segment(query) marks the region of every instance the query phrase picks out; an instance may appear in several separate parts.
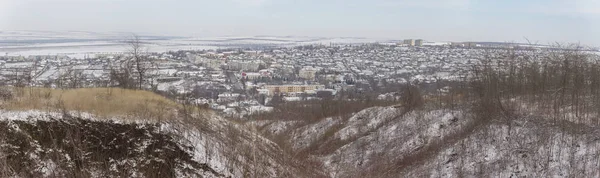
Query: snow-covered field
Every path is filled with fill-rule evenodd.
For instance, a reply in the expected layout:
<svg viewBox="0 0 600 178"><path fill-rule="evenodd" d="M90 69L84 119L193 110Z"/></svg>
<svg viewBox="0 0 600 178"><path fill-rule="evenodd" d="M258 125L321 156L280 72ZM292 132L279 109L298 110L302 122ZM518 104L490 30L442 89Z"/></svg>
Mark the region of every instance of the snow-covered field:
<svg viewBox="0 0 600 178"><path fill-rule="evenodd" d="M121 53L127 51L127 46L124 42L131 38L133 34L125 33L104 33L82 32L62 32L40 31L0 31L0 55L17 56L42 55L66 55L75 58L80 58L97 54L112 53ZM287 47L314 44L329 44L333 43L340 44L368 43L386 40L381 39L351 38L332 38L310 37L295 37L287 36L283 37L261 36L219 37L179 37L157 36L148 36L140 35L141 39L145 42L148 52L162 52L182 50L203 50L223 48L239 48L269 46Z"/></svg>

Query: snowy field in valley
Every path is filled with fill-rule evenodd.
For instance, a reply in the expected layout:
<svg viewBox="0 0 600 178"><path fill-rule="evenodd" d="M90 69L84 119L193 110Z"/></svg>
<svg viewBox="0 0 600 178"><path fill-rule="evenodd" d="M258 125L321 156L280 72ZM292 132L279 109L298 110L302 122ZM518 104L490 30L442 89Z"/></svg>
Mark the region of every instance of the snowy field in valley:
<svg viewBox="0 0 600 178"><path fill-rule="evenodd" d="M105 33L83 32L62 32L40 31L0 31L0 55L11 56L52 55L65 55L74 58L81 58L101 54L110 54L126 52L128 47L126 41L133 36L129 33ZM382 39L350 38L332 38L310 37L295 37L287 36L283 37L263 36L195 37L181 37L159 36L140 35L141 39L145 42L148 52L162 52L182 50L202 50L232 48L251 48L274 47L286 47L315 44L351 44L366 43L386 41Z"/></svg>

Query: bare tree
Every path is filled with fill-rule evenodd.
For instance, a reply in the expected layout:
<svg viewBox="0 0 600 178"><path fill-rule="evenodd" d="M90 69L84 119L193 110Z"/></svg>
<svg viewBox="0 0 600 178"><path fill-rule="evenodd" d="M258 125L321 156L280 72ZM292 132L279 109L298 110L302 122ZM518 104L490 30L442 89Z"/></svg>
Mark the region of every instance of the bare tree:
<svg viewBox="0 0 600 178"><path fill-rule="evenodd" d="M144 84L149 79L148 71L155 66L146 54L148 54L145 47L139 36L133 35L132 39L126 42L129 46L128 53L129 55L119 62L121 62L119 66L111 66L111 82L116 84L118 87L132 89L143 89Z"/></svg>
<svg viewBox="0 0 600 178"><path fill-rule="evenodd" d="M409 85L408 83L402 92L401 100L402 98L402 104L407 111L410 111L419 108L423 106L425 102L423 97L418 87L409 83Z"/></svg>
<svg viewBox="0 0 600 178"><path fill-rule="evenodd" d="M56 83L59 89L60 88L72 88L70 89L76 88L80 88L84 86L84 80L85 82L84 76L82 71L80 70L67 69L64 73L59 76Z"/></svg>
<svg viewBox="0 0 600 178"><path fill-rule="evenodd" d="M127 63L126 62L115 68L115 66L111 66L110 71L110 81L111 85L114 85L121 88L133 88L135 85L133 83L130 70L125 63Z"/></svg>
<svg viewBox="0 0 600 178"><path fill-rule="evenodd" d="M132 58L130 62L131 62L131 67L136 71L137 75L137 89L143 89L143 85L147 74L147 72L151 67L152 65L146 53L147 52L143 45L142 41L141 41L139 36L133 34L133 38L129 41L128 40L129 48L130 46L129 52Z"/></svg>

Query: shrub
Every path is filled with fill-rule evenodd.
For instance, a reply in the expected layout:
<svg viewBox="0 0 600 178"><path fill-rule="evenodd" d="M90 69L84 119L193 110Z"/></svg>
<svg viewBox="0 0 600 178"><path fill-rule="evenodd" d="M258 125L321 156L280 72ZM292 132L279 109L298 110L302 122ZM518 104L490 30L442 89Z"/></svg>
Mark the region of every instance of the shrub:
<svg viewBox="0 0 600 178"><path fill-rule="evenodd" d="M0 87L0 100L6 101L9 100L13 99L13 91L9 88L4 87Z"/></svg>

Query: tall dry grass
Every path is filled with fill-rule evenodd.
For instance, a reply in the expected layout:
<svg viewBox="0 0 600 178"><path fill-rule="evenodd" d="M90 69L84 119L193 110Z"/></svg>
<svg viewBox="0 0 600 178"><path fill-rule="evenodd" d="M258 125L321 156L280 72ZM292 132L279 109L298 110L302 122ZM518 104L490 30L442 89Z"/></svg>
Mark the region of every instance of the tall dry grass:
<svg viewBox="0 0 600 178"><path fill-rule="evenodd" d="M14 93L12 98L2 103L0 107L10 110L44 110L49 111L58 110L62 110L91 113L99 117L111 117L134 116L142 119L157 120L163 120L167 118L173 118L174 111L181 107L173 101L161 96L148 91L123 89L117 88L91 88L69 89L33 88L10 88Z"/></svg>

